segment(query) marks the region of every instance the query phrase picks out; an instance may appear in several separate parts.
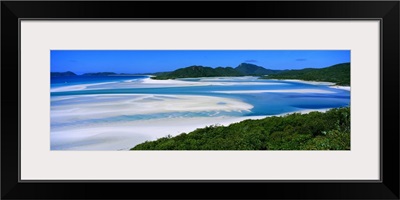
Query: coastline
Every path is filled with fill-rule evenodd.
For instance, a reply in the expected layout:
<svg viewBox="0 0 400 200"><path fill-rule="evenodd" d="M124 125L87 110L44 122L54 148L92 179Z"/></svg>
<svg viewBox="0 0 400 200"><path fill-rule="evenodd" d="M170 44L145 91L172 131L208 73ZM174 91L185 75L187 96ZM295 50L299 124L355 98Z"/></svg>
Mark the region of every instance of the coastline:
<svg viewBox="0 0 400 200"><path fill-rule="evenodd" d="M291 82L304 83L314 85L323 85L332 86L336 85L335 83L331 82L322 82L314 81L310 81L295 79L266 79L264 80L269 80L282 81Z"/></svg>
<svg viewBox="0 0 400 200"><path fill-rule="evenodd" d="M243 90L225 91L213 91L214 93L233 94L243 94L260 93L306 93L325 94L331 94L336 92L334 92L325 90L313 89L287 89L285 90Z"/></svg>
<svg viewBox="0 0 400 200"><path fill-rule="evenodd" d="M52 145L52 150L128 150L141 143L148 141L153 141L169 135L174 136L184 133L188 133L200 128L204 128L207 126L228 126L231 124L240 122L249 119L253 120L262 119L267 117L280 116L296 113L306 114L314 111L325 112L330 109L302 110L275 115L240 117L228 117L224 116L220 117L206 117L176 118L154 119L115 123L108 123L97 126L83 128L67 129L61 129L57 131L52 131L51 143Z"/></svg>
<svg viewBox="0 0 400 200"><path fill-rule="evenodd" d="M197 129L212 125L225 126L245 120L250 119L262 119L266 117L279 116L295 113L305 114L313 111L324 112L332 108L325 109L307 109L275 115L240 117L215 116L205 117L183 117L167 118L145 119L141 120L108 122L99 124L83 126L74 126L51 129L51 150L128 150L138 144L148 141L152 141L168 135L175 136L184 132L188 133ZM52 107L52 122L61 123L68 122L72 119L87 120L91 120L94 116L98 118L114 117L122 115L149 114L160 112L181 112L189 109L189 111L247 111L252 108L252 105L239 101L227 98L215 97L206 97L199 100L198 95L180 95L178 99L175 95L145 94L102 94L100 95L80 95L76 102L89 102L89 104L75 103L73 109L70 107ZM259 84L267 85L275 83L253 83L245 82L241 83L229 82L213 82L205 80L204 82L194 82L178 80L156 80L148 78L143 79L140 83L146 85L143 87L165 87L211 85L222 85ZM272 92L280 93L285 92L308 93L330 93L330 90L308 89L296 89L292 90L250 90L214 91L222 93L249 93ZM281 81L298 82L315 85L323 85L335 89L350 90L350 86L334 86L333 83L296 80L279 80ZM137 82L125 82L121 83L100 83L102 88L120 86L134 86ZM85 90L81 84L72 89ZM55 100L66 98L61 96L53 98ZM104 97L110 100L109 102L104 102ZM90 97L89 101L84 101L86 97ZM76 108L80 111L74 113ZM75 98L73 95L67 98ZM209 80L211 77L205 77Z"/></svg>
<svg viewBox="0 0 400 200"><path fill-rule="evenodd" d="M349 91L351 91L351 87L349 86L341 86L333 85L335 86L330 86L330 88L339 89Z"/></svg>
<svg viewBox="0 0 400 200"><path fill-rule="evenodd" d="M176 118L154 119L127 122L103 124L99 126L71 129L67 129L56 131L52 131L51 143L52 145L52 150L128 150L138 144L148 141L153 141L168 135L175 136L184 133L188 133L200 128L213 125L227 125L245 120L251 118L253 119L264 118L262 117L194 117L192 118Z"/></svg>
<svg viewBox="0 0 400 200"><path fill-rule="evenodd" d="M294 79L264 79L267 80L273 80L278 81L293 82L302 83L314 85L320 85L329 86L329 88L338 89L342 90L351 91L351 86L344 86L336 85L336 83L330 82L323 82L313 81L309 81Z"/></svg>
<svg viewBox="0 0 400 200"><path fill-rule="evenodd" d="M281 83L267 82L251 82L256 76L234 77L220 77L226 79L231 78L240 80L244 80L248 79L249 82L224 82L212 81L221 79L218 77L199 77L200 81L196 82L192 81L185 81L185 79L175 79L159 80L151 79L152 75L148 75L148 77L142 80L137 82L132 80L128 80L121 82L105 82L85 84L80 84L68 86L64 86L50 89L50 92L62 92L84 90L89 90L91 89L96 90L118 88L138 88L167 87L174 87L179 86L183 87L198 86L207 86L218 85L223 86L248 84L253 85L283 85L288 84L286 82L294 82L307 84L314 85L319 85L328 86L329 88L345 90L350 92L350 86L338 86L331 82L324 82L310 81L286 79L266 79L264 80L285 81ZM283 91L275 91L272 90L264 92L285 92ZM301 93L301 89L293 92ZM308 90L303 92L309 92Z"/></svg>

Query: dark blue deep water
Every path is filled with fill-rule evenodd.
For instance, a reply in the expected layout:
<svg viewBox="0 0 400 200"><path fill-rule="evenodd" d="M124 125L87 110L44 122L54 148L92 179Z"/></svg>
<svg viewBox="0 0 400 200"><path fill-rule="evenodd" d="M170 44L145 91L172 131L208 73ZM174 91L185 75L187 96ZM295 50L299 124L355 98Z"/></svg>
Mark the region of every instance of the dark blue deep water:
<svg viewBox="0 0 400 200"><path fill-rule="evenodd" d="M52 88L57 87L67 86L83 84L90 84L94 83L111 82L118 81L133 80L142 79L147 77L149 76L66 76L64 77L51 77L51 86Z"/></svg>

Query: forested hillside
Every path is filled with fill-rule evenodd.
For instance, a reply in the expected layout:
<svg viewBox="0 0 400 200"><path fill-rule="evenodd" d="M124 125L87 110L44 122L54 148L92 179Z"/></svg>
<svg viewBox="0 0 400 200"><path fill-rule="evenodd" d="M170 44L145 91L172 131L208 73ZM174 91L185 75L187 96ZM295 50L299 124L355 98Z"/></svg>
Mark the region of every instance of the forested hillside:
<svg viewBox="0 0 400 200"><path fill-rule="evenodd" d="M308 68L300 70L291 70L283 71L277 74L273 74L263 77L265 79L296 79L309 81L313 81L332 82L337 84L335 85L350 86L350 63L343 63L341 64L337 64L329 67L318 69L312 68Z"/></svg>
<svg viewBox="0 0 400 200"><path fill-rule="evenodd" d="M234 69L230 67L218 67L214 69L215 68L200 66L189 66L191 67L181 68L176 70L172 72L161 73L156 76L151 78L156 79L161 79L159 80L168 79L183 78L204 77L210 77L231 76L241 76L242 74Z"/></svg>
<svg viewBox="0 0 400 200"><path fill-rule="evenodd" d="M255 76L264 75L275 74L280 72L283 70L275 70L267 69L263 67L252 64L246 63L242 63L237 67L234 69L238 71L242 74L245 75L250 75Z"/></svg>
<svg viewBox="0 0 400 200"><path fill-rule="evenodd" d="M324 113L318 112L312 112L308 114L300 114L296 113L280 117L269 117L258 120L247 120L237 123L232 124L226 127L222 126L210 126L198 129L189 133L183 133L174 137L169 136L153 141L148 141L138 145L130 150L350 150L350 107L344 107L346 108L332 109Z"/></svg>

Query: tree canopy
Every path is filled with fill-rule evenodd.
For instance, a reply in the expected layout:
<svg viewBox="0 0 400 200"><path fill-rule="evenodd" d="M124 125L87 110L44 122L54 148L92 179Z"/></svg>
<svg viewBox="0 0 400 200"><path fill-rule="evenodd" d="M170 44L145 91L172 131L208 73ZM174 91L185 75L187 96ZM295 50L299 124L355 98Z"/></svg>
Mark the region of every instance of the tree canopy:
<svg viewBox="0 0 400 200"><path fill-rule="evenodd" d="M289 70L283 71L277 74L272 74L261 78L265 79L296 79L310 81L314 81L331 82L336 83L336 85L350 86L350 63L344 63L338 64L328 67L319 69L312 68L308 68L300 70Z"/></svg>
<svg viewBox="0 0 400 200"><path fill-rule="evenodd" d="M345 108L332 109L324 113L318 112L311 112L307 114L302 114L296 113L279 117L268 117L258 120L247 120L237 123L232 124L226 127L215 125L197 129L189 133L183 133L174 137L170 136L164 137L154 141L147 141L132 148L131 150L350 150L350 107L343 107Z"/></svg>

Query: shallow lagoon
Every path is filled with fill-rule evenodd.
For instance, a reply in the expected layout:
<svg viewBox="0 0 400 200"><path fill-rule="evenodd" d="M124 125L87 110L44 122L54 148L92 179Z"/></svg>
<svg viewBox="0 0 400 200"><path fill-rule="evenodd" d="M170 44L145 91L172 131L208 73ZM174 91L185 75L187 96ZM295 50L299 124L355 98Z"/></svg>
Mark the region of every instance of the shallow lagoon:
<svg viewBox="0 0 400 200"><path fill-rule="evenodd" d="M326 84L271 80L262 80L255 77L229 77L201 78L170 80L152 80L147 76L122 77L108 77L88 78L87 82L80 76L74 83L74 77L64 84L62 79L56 81L52 77L51 96L51 150L126 150L141 142L152 140L169 135L176 135L182 132L188 132L208 125L219 124L226 125L246 119L303 111L318 110L347 106L350 104L350 92L345 90L330 87Z"/></svg>

